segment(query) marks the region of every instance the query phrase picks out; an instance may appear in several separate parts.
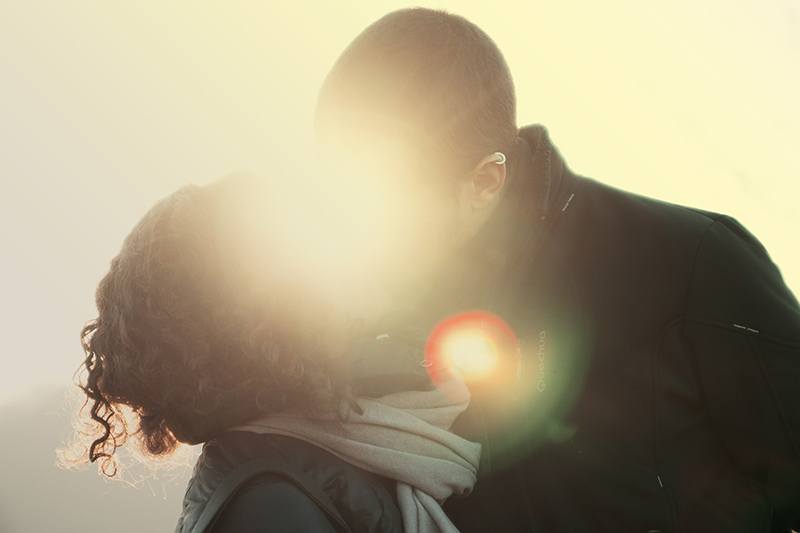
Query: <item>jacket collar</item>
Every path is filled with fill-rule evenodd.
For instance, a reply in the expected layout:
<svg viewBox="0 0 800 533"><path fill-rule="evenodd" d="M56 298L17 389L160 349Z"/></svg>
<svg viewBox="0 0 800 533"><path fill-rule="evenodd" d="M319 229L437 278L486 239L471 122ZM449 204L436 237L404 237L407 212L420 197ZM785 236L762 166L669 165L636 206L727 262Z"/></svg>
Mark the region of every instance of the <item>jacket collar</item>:
<svg viewBox="0 0 800 533"><path fill-rule="evenodd" d="M519 276L529 272L529 266L556 222L565 211L564 206L570 201L576 178L551 140L545 126L535 124L521 129L515 144L508 157L508 170L506 190L502 200L486 224L463 249L466 260L480 261L487 265L487 271L485 292L486 308L493 310L509 286L513 287L519 280Z"/></svg>

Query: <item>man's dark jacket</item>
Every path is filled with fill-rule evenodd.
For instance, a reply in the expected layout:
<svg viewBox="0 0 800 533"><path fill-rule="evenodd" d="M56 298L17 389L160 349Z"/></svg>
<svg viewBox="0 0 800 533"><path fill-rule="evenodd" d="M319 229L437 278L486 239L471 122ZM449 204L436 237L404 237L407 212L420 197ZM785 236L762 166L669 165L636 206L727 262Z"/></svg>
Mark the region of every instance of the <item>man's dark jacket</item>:
<svg viewBox="0 0 800 533"><path fill-rule="evenodd" d="M478 484L468 498L451 498L444 507L461 531L568 533L598 532L677 533L784 533L800 523L800 308L761 243L735 220L727 216L669 204L622 191L571 172L541 126L526 127L510 157L508 191L491 221L465 249L464 255L485 266L480 282L458 283L433 295L420 315L385 335L365 353L395 350L401 355L387 360L411 361L406 373L420 377L414 354L421 354L425 333L441 316L469 308L485 308L503 317L515 331L521 343L518 379L501 387L475 388L469 409L457 420L454 431L483 444ZM284 462L282 491L269 483L251 486L233 501L227 519L241 524L222 531L252 531L266 508L275 532L292 529L280 516L319 518L319 528L306 524L296 530L329 531L335 521L307 493L285 479L287 473L321 471L323 476L304 477L308 492L317 494L350 479L356 488L383 486L380 481L349 470L330 477L329 456L305 445L298 447L302 462ZM352 530L375 531L364 524L400 524L390 489L363 492L381 497L359 504L358 498L338 499L338 512L361 519ZM230 497L237 485L200 466L189 489L182 520L192 522L215 498ZM358 368L376 396L383 387L396 387L403 370L367 362ZM249 457L269 454L251 442L241 445ZM398 330L423 332L410 341ZM294 450L282 442L288 458Z"/></svg>
<svg viewBox="0 0 800 533"><path fill-rule="evenodd" d="M787 532L800 523L800 307L761 243L732 217L648 199L577 175L568 168L541 125L524 128L512 162L509 189L495 219L475 241L477 251L495 248L507 259L488 292L474 300L505 318L521 339L521 376L504 399L498 390L475 395L468 411L457 421L455 431L483 443L482 465L476 490L466 499L451 498L445 509L462 531L591 532Z"/></svg>

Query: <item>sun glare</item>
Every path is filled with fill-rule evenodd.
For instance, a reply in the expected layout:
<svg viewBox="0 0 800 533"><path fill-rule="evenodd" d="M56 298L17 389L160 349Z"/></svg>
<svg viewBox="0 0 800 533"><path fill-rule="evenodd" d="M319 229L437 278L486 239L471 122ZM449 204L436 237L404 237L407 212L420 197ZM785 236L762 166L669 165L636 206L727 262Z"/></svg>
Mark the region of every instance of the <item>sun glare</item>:
<svg viewBox="0 0 800 533"><path fill-rule="evenodd" d="M426 366L434 382L440 382L446 379L448 374L454 371L469 383L498 384L514 377L518 369L519 357L519 344L516 336L510 326L498 316L484 311L470 311L451 316L438 323L430 335L426 344L425 355Z"/></svg>
<svg viewBox="0 0 800 533"><path fill-rule="evenodd" d="M444 355L452 365L467 379L471 380L484 378L490 376L497 366L497 349L488 337L479 330L469 330L462 332L456 332L444 342L443 349Z"/></svg>

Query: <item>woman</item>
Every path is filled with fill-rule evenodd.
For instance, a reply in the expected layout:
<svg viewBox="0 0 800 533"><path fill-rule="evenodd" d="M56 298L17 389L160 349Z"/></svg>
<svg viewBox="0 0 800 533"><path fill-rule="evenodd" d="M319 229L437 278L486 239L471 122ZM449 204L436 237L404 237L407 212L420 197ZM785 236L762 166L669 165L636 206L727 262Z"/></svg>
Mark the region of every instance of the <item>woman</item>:
<svg viewBox="0 0 800 533"><path fill-rule="evenodd" d="M456 376L433 387L412 350L400 350L381 362L379 354L359 355L347 325L360 315L354 312L358 291L327 266L310 262L308 231L299 232L296 206L285 193L254 177L230 176L204 187L188 185L157 203L134 228L96 291L98 316L82 329L86 376L80 385L91 404L90 417L98 431L87 448L87 457L111 477L116 473L115 451L131 435L153 456L169 455L182 443L205 443L186 492L177 532L316 531L455 531L440 508L450 494L467 494L474 485L480 447L446 431L470 399L465 386ZM371 368L378 367L383 376L394 373L393 390L382 388L378 398L368 398Z"/></svg>

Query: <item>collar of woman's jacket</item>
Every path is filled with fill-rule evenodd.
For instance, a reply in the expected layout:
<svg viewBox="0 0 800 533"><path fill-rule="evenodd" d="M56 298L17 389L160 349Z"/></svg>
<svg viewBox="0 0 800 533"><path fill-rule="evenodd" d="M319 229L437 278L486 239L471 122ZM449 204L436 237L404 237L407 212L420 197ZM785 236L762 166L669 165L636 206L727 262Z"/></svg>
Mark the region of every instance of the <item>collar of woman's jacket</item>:
<svg viewBox="0 0 800 533"><path fill-rule="evenodd" d="M507 288L513 287L517 278L532 258L547 227L559 213L552 208L553 200L559 196L565 176L569 174L566 164L550 140L546 128L540 125L533 125L522 129L508 157L508 170L506 191L502 200L486 224L460 251L464 261L472 261L480 265L477 278L466 280L433 290L416 310L396 310L379 322L379 326L359 337L353 345L351 374L356 394L375 397L403 390L428 390L432 385L423 364L425 343L433 326L447 314L477 308L495 310Z"/></svg>

